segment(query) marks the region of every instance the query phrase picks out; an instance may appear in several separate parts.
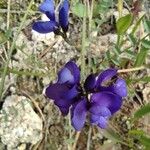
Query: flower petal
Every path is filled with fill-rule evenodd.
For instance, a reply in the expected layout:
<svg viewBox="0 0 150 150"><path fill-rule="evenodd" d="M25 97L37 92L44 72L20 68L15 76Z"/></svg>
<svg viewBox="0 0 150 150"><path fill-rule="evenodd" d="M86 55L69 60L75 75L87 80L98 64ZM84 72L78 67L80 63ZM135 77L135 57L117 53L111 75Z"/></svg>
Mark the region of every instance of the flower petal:
<svg viewBox="0 0 150 150"><path fill-rule="evenodd" d="M98 92L100 93L96 93L91 96L91 105L98 105L103 107L107 107L110 111L112 114L119 110L121 107L122 103L122 99L119 95L111 93L112 92Z"/></svg>
<svg viewBox="0 0 150 150"><path fill-rule="evenodd" d="M108 80L109 80L116 75L117 75L117 69L116 69L110 68L112 69L108 69L102 72L98 77L96 85L97 88L103 85L101 84L103 83Z"/></svg>
<svg viewBox="0 0 150 150"><path fill-rule="evenodd" d="M50 99L57 100L61 99L64 94L65 93L69 91L69 86L68 88L67 84L62 84L54 83L56 84L51 84L47 87L46 87L45 91L45 95Z"/></svg>
<svg viewBox="0 0 150 150"><path fill-rule="evenodd" d="M71 88L67 86L69 85L65 84L61 84L55 83L57 84L52 84L48 86L45 90L45 94L49 99L53 99L55 104L58 106L63 107L67 107L71 105L73 103L74 103L75 100L74 99L78 94L78 92L76 88L76 85Z"/></svg>
<svg viewBox="0 0 150 150"><path fill-rule="evenodd" d="M44 0L43 4L42 2L40 6L39 5L39 10L47 15L47 17L51 20L55 21L55 14L54 5L54 1L52 0Z"/></svg>
<svg viewBox="0 0 150 150"><path fill-rule="evenodd" d="M63 116L66 116L69 112L69 107L62 107L58 106Z"/></svg>
<svg viewBox="0 0 150 150"><path fill-rule="evenodd" d="M78 95L77 86L75 85L67 91L63 93L62 98L68 100L70 100L74 98Z"/></svg>
<svg viewBox="0 0 150 150"><path fill-rule="evenodd" d="M92 114L99 115L105 117L110 117L111 115L111 114L110 110L106 107L99 105L96 103L94 103L89 110Z"/></svg>
<svg viewBox="0 0 150 150"><path fill-rule="evenodd" d="M98 124L99 118L100 116L99 115L91 114L90 117L90 123L96 125Z"/></svg>
<svg viewBox="0 0 150 150"><path fill-rule="evenodd" d="M85 90L87 91L91 91L95 88L96 82L96 78L94 74L90 74L86 79L84 85Z"/></svg>
<svg viewBox="0 0 150 150"><path fill-rule="evenodd" d="M120 78L118 79L117 80L114 85L113 88L113 92L117 94L122 97L126 97L127 95L127 86L125 80L124 80Z"/></svg>
<svg viewBox="0 0 150 150"><path fill-rule="evenodd" d="M56 84L52 84L48 86L45 90L45 95L49 98L54 100L54 104L58 106L63 115L67 115L69 111L70 106L77 100L75 99L74 99L78 94L78 92L76 88L76 85L70 88L67 84L62 84L54 83Z"/></svg>
<svg viewBox="0 0 150 150"><path fill-rule="evenodd" d="M74 130L80 131L83 127L85 123L86 116L87 110L87 103L85 99L82 99L82 100L78 102L72 107L71 112L71 116L72 126L76 129Z"/></svg>
<svg viewBox="0 0 150 150"><path fill-rule="evenodd" d="M65 82L66 81L71 84L76 84L80 82L80 71L78 67L73 61L69 61L69 62L65 64L64 68L68 68L65 70L63 70L58 73L58 79L59 77L58 82ZM64 75L68 76L67 77L63 77ZM67 74L68 72L68 75L65 74ZM68 77L68 81L67 80Z"/></svg>
<svg viewBox="0 0 150 150"><path fill-rule="evenodd" d="M62 28L64 32L67 32L68 28L68 23L69 9L69 1L68 0L64 0L62 4L59 9L59 23Z"/></svg>
<svg viewBox="0 0 150 150"><path fill-rule="evenodd" d="M70 83L74 83L74 77L71 73L71 72L68 68L64 67L66 68L61 69L58 74L58 83L64 83L66 82Z"/></svg>
<svg viewBox="0 0 150 150"><path fill-rule="evenodd" d="M127 88L125 80L124 80L120 78L118 78L114 84L107 87L101 87L99 88L101 92L102 91L108 91L116 94L122 97L126 97L127 95Z"/></svg>
<svg viewBox="0 0 150 150"><path fill-rule="evenodd" d="M105 129L107 126L107 119L101 116L99 118L98 125L100 128Z"/></svg>
<svg viewBox="0 0 150 150"><path fill-rule="evenodd" d="M38 21L40 22L35 22L32 27L32 29L40 33L45 33L43 34L55 31L58 27L56 22L52 21Z"/></svg>

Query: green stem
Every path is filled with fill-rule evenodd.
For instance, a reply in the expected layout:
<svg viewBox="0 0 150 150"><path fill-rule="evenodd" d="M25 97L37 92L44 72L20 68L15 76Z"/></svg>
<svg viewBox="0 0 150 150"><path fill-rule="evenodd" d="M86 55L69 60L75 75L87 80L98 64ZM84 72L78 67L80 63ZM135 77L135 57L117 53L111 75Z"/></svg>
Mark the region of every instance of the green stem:
<svg viewBox="0 0 150 150"><path fill-rule="evenodd" d="M9 50L7 51L9 51L8 54L8 58L5 64L3 73L2 74L1 82L0 87L0 102L2 100L3 96L3 90L6 76L8 67L12 54L15 44L16 40L17 40L18 36L22 29L26 19L28 15L29 11L30 10L32 5L34 1L35 0L31 0L28 7L26 12L20 25L17 33L13 40L12 44Z"/></svg>
<svg viewBox="0 0 150 150"><path fill-rule="evenodd" d="M94 4L94 0L91 1L91 6L89 0L87 2L88 12L87 10L88 16L88 21L89 19L88 28L88 38L90 38L92 26L92 22L93 12Z"/></svg>
<svg viewBox="0 0 150 150"><path fill-rule="evenodd" d="M7 68L7 70L6 75L11 73L14 74L22 76L25 75L26 76L30 76L43 77L47 76L49 75L45 73L33 72L28 70L24 71L20 71L15 69ZM0 68L0 72L4 72L4 68Z"/></svg>
<svg viewBox="0 0 150 150"><path fill-rule="evenodd" d="M86 10L85 8L83 20L82 31L82 44L81 51L81 55L80 60L81 58L81 78L84 79L85 73L85 55L86 41L86 27L87 29L86 24ZM86 0L84 2L86 8Z"/></svg>

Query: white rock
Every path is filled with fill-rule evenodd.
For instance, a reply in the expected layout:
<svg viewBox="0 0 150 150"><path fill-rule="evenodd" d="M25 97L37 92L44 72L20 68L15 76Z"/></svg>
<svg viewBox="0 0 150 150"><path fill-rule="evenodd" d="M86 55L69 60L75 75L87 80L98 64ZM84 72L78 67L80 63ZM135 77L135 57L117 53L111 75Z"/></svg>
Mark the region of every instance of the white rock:
<svg viewBox="0 0 150 150"><path fill-rule="evenodd" d="M42 138L42 121L39 116L35 113L32 107L29 99L23 96L12 95L12 96L7 97L3 105L3 107L0 114L0 123L1 121L0 128L0 134L1 140L6 146L7 144L7 148L11 150L16 147L17 147L18 144L23 143L30 143L33 145L40 141Z"/></svg>

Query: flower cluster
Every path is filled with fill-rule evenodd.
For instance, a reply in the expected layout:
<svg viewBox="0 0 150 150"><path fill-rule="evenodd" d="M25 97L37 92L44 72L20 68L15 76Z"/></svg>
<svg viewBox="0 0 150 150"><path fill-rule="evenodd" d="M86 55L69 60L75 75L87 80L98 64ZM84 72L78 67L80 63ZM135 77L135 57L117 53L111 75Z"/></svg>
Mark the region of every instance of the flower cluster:
<svg viewBox="0 0 150 150"><path fill-rule="evenodd" d="M116 112L121 108L122 102L122 97L125 97L127 94L127 90L126 83L123 79L118 77L117 73L117 69L108 69L97 75L93 74L90 74L85 81L84 86L84 88L81 88L80 81L80 71L78 67L73 61L69 61L58 73L58 79L56 83L48 85L45 89L45 95L50 99L54 100L54 104L58 106L63 115L67 115L70 109L71 113L71 118L72 126L78 131L82 129L85 123L87 115L91 116L90 117L90 122L92 125L96 125L100 127L101 128L105 128L107 127L108 119Z"/></svg>
<svg viewBox="0 0 150 150"><path fill-rule="evenodd" d="M34 23L32 27L32 29L40 33L41 33L58 32L60 28L61 27L64 32L67 32L68 28L68 16L69 8L69 4L68 0L63 0L59 7L58 6L58 10L55 10L54 3L54 1L52 0L44 0L44 2L39 6L39 10L46 15L49 19L49 21L39 21Z"/></svg>

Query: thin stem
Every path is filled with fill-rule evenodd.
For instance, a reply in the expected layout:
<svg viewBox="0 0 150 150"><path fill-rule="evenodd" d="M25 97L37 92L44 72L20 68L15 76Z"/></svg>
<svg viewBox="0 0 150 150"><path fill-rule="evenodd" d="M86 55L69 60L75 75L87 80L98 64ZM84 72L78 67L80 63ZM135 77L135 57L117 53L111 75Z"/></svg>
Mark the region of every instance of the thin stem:
<svg viewBox="0 0 150 150"><path fill-rule="evenodd" d="M71 118L70 120L71 116L71 113L69 112L68 118L69 130L69 139L72 139L72 131L71 126L72 128L71 123ZM68 150L71 150L72 145L69 143L68 144Z"/></svg>
<svg viewBox="0 0 150 150"><path fill-rule="evenodd" d="M86 40L86 27L87 29L86 24L86 10L85 8L84 15L83 20L83 24L82 28L83 26L82 33L82 42L81 55L80 60L81 58L81 78L84 79L85 73L85 54ZM84 0L85 7L86 8L86 0Z"/></svg>
<svg viewBox="0 0 150 150"><path fill-rule="evenodd" d="M25 14L27 12L24 10L19 11L21 10L10 10L11 15L12 13L15 14ZM7 13L8 12L8 8L6 9L0 9L0 13L2 14L3 13ZM42 12L30 10L29 13L33 13L40 14Z"/></svg>
<svg viewBox="0 0 150 150"><path fill-rule="evenodd" d="M118 0L118 6L119 18L122 16L123 4L123 0Z"/></svg>
<svg viewBox="0 0 150 150"><path fill-rule="evenodd" d="M44 73L40 72L42 73L38 72L26 71L28 70L24 71L17 70L15 69L7 68L7 70L6 74L9 74L10 73L22 76L22 75L29 76L43 77L47 76L49 74ZM0 72L3 72L4 70L4 68L0 68Z"/></svg>
<svg viewBox="0 0 150 150"><path fill-rule="evenodd" d="M16 41L20 32L21 32L23 26L28 15L29 11L30 10L34 0L31 0L28 7L26 12L23 18L23 20L20 25L17 33L13 40L12 44L9 50L8 57L8 58L5 64L4 69L2 76L0 87L0 102L2 100L3 94L2 95L5 81L5 79L7 72L8 67L12 54L15 44Z"/></svg>
<svg viewBox="0 0 150 150"><path fill-rule="evenodd" d="M81 131L80 133L80 131L76 133L75 140L75 144L74 142L72 150L76 150L76 146L79 138L80 136Z"/></svg>
<svg viewBox="0 0 150 150"><path fill-rule="evenodd" d="M7 31L9 29L10 23L10 6L11 0L8 0L7 5ZM10 43L8 39L7 44L7 48L9 51L10 47Z"/></svg>
<svg viewBox="0 0 150 150"><path fill-rule="evenodd" d="M88 12L89 24L88 22L89 27L88 25L88 32L89 30L88 34L89 32L88 37L90 37L92 26L92 22L93 12L94 4L94 0L91 1L91 7L90 4L89 0L87 2Z"/></svg>
<svg viewBox="0 0 150 150"><path fill-rule="evenodd" d="M87 146L87 150L90 150L90 145L91 141L90 143L91 139L92 129L90 126L88 134Z"/></svg>
<svg viewBox="0 0 150 150"><path fill-rule="evenodd" d="M122 69L117 71L118 73L122 73L131 72L142 70L146 69L146 67L145 66L141 66L141 67L132 68L128 69Z"/></svg>

